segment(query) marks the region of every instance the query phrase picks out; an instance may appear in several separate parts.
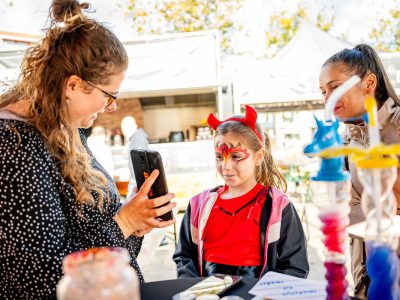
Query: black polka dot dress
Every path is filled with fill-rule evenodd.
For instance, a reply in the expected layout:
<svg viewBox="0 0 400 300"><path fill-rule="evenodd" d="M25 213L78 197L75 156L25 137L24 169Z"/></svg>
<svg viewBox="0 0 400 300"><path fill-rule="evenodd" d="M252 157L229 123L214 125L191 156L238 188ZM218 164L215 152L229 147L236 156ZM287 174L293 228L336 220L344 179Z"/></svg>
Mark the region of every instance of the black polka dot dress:
<svg viewBox="0 0 400 300"><path fill-rule="evenodd" d="M56 285L62 275L61 265L63 257L72 252L102 246L114 246L127 248L131 257L131 264L135 269L142 283L143 279L136 258L140 250L142 239L132 236L125 240L121 231L112 217L120 207L118 192L111 178L91 154L81 133L83 142L92 158L92 166L106 175L107 183L111 198L102 213L96 208L87 206L77 209L71 187L61 176L58 163L49 153L42 137L32 126L3 110L0 114L0 299L55 299Z"/></svg>

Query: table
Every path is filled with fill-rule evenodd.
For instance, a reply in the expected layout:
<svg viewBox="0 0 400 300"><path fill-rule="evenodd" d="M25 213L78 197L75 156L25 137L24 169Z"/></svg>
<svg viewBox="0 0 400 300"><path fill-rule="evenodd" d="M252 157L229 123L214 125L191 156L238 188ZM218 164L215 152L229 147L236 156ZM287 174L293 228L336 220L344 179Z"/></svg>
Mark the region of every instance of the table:
<svg viewBox="0 0 400 300"><path fill-rule="evenodd" d="M180 279L161 281L145 283L140 286L142 300L171 300L172 296L186 289L205 278L186 278L184 279ZM258 279L256 278L243 278L243 281L234 286L221 296L232 295L242 296L241 297L246 300L254 298L255 297L247 292L257 283ZM351 296L350 299L355 300L359 300Z"/></svg>
<svg viewBox="0 0 400 300"><path fill-rule="evenodd" d="M186 289L205 278L186 278L184 279L180 279L161 281L145 283L140 286L141 292L141 300L171 300L172 296ZM240 296L246 300L255 297L247 292L257 283L258 279L256 278L244 278L242 282L240 282L225 293L221 296L232 295L236 295Z"/></svg>

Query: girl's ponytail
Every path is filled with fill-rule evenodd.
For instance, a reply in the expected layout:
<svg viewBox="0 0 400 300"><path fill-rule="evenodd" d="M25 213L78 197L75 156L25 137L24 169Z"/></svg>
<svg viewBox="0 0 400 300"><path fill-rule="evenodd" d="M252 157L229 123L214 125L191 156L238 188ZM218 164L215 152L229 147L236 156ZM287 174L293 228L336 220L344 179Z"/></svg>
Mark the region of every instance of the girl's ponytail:
<svg viewBox="0 0 400 300"><path fill-rule="evenodd" d="M376 75L378 80L376 89L375 93L375 97L379 103L384 103L389 97L392 98L397 105L400 106L400 100L395 91L385 70L381 60L375 50L371 46L364 44L359 44L352 49L363 53L369 63L369 67L368 68L370 72Z"/></svg>

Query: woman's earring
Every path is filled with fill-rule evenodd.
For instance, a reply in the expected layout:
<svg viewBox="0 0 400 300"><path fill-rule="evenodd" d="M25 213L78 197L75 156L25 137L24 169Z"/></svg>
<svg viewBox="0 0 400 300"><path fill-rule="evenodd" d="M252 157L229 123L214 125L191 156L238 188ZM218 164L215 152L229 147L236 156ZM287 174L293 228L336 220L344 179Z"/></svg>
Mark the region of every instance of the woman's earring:
<svg viewBox="0 0 400 300"><path fill-rule="evenodd" d="M70 103L70 99L68 98L66 98L66 104L69 105Z"/></svg>

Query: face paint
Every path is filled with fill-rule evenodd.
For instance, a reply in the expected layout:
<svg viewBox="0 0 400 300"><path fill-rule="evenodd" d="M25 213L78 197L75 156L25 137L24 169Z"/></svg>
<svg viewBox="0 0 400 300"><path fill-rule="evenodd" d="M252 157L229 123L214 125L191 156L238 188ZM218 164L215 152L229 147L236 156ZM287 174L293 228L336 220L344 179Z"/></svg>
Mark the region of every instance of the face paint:
<svg viewBox="0 0 400 300"><path fill-rule="evenodd" d="M241 145L239 142L235 147L233 144L229 144L229 146L224 143L223 143L219 146L217 141L217 143L215 148L216 156L216 161L219 162L225 162L229 159L231 159L238 164L239 162L244 160L248 158L250 154L247 150L247 149L241 147Z"/></svg>
<svg viewBox="0 0 400 300"><path fill-rule="evenodd" d="M229 187L229 193L241 195L249 191L257 182L255 176L256 161L258 157L254 151L249 147L245 140L238 134L229 132L225 134L216 136L214 144L215 145L216 167L217 171L224 181L225 185Z"/></svg>

